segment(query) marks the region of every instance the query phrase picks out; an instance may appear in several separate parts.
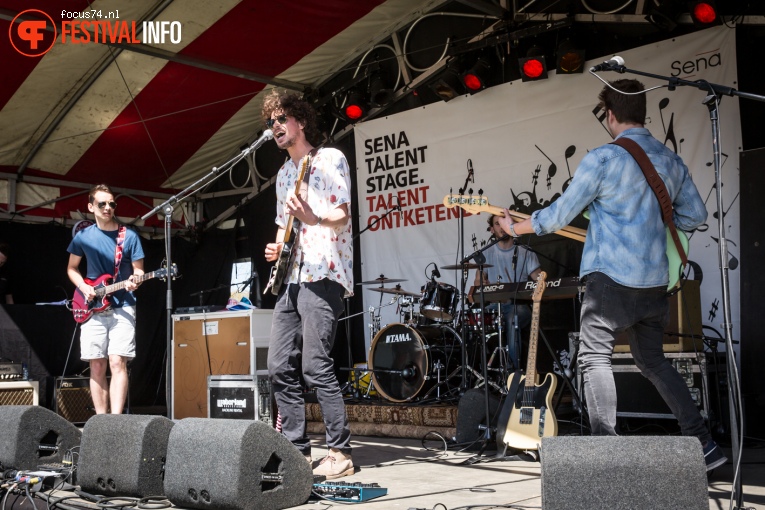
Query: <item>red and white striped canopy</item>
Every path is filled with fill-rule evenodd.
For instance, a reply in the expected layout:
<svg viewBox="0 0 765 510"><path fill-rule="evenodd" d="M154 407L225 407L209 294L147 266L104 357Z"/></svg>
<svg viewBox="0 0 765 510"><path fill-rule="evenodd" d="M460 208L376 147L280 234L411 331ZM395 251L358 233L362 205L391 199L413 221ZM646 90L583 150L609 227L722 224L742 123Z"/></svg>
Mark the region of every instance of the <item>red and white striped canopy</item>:
<svg viewBox="0 0 765 510"><path fill-rule="evenodd" d="M244 142L251 141L262 127L259 112L266 80L298 89L320 83L434 1L430 0L153 0L36 0L32 2L0 0L0 60L4 64L0 84L0 176L0 208L7 212L11 186L15 186L15 211L46 217L69 217L71 211L84 210L82 188L66 184L106 182L115 187L144 192L150 208L153 195L182 189L237 153ZM115 46L92 42L95 37L109 37L109 30L131 30L135 20L138 40L145 36L143 20L152 27L181 28L180 41L165 37L165 43L135 44L122 37ZM19 39L23 20L40 20L44 14L25 12L31 8L48 15L56 26L56 40L49 24L38 47L53 46L40 57L23 56L16 47L31 41ZM120 212L130 217L147 210L137 200ZM100 24L85 24L87 13L101 14Z"/></svg>

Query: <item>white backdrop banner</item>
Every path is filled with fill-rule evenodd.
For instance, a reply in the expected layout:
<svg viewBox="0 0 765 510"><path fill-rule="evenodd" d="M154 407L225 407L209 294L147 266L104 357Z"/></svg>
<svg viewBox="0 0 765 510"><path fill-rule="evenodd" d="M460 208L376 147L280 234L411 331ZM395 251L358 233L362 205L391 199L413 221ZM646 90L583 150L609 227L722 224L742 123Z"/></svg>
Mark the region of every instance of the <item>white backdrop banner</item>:
<svg viewBox="0 0 765 510"><path fill-rule="evenodd" d="M432 265L456 264L461 258L460 242L464 237L466 255L488 238L486 213L464 218L464 236L459 229L459 209L444 207L444 196L465 186L468 159L475 169L475 182L467 185L477 195L480 189L492 205L516 205L531 211L546 206L564 191L582 157L593 148L611 141L597 106L602 83L589 73L556 76L553 70L547 80L524 83L517 81L489 88L473 96L465 96L358 124L355 129L360 225L371 227L361 237L362 280L372 280L380 276L403 280L402 289L417 293L430 277ZM718 258L718 235L710 114L703 102L707 94L694 87L679 87L672 92L665 87L648 93L648 130L684 159L709 209L708 223L691 236L689 278L701 280L702 323L723 333L722 292ZM736 85L735 29L719 27L620 53L629 69L692 81L701 80L731 86ZM728 240L734 338L739 338L739 273L738 269L739 207L738 155L741 144L738 99L725 96L720 107L724 225ZM366 307L389 303L392 295L373 292L361 286ZM647 88L667 83L631 74L600 73L604 79L639 78ZM400 322L395 305L382 308L382 325ZM441 270L441 281L458 287L459 271ZM382 217L395 204L401 205L401 211Z"/></svg>

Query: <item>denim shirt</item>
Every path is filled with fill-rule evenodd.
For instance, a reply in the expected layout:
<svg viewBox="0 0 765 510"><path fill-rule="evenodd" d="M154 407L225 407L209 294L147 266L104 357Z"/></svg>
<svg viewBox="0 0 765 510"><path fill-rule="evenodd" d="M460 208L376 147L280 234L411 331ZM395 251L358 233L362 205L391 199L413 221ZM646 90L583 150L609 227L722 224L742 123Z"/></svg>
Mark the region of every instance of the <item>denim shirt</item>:
<svg viewBox="0 0 765 510"><path fill-rule="evenodd" d="M590 223L587 232L580 269L580 277L595 272L602 272L618 283L632 288L645 288L667 285L669 280L665 229L658 201L636 161L624 148L611 144L606 144L591 151L582 160L564 194L548 207L532 214L532 225L537 236L551 233L567 225L584 209L589 206ZM703 224L707 217L706 207L681 158L656 139L644 128L631 128L622 132L619 137L625 136L634 140L644 149L663 181L672 200L674 223L679 230L690 231Z"/></svg>

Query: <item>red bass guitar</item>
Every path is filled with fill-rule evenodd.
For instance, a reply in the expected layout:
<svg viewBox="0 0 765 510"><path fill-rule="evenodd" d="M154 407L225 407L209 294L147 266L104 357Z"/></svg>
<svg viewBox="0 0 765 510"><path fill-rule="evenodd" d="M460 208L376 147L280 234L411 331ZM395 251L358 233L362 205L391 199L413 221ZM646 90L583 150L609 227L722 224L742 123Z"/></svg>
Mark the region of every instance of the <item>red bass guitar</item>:
<svg viewBox="0 0 765 510"><path fill-rule="evenodd" d="M84 323L95 313L101 312L107 309L112 305L108 297L115 292L124 288L128 280L112 284L113 275L105 274L94 280L84 279L86 283L94 288L96 296L92 301L88 301L80 290L76 289L72 299L72 311L74 319L77 323ZM149 279L173 277L177 276L177 268L175 264L169 269L164 268L138 276L134 277L133 281L139 283Z"/></svg>

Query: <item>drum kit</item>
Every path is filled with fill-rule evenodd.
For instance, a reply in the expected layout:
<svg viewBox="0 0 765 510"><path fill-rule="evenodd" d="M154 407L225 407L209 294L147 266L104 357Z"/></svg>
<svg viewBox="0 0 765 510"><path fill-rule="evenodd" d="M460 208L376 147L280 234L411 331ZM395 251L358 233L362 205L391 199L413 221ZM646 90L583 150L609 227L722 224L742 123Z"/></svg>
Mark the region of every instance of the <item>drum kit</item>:
<svg viewBox="0 0 765 510"><path fill-rule="evenodd" d="M495 391L505 393L507 377L511 371L506 350L503 346L504 336L501 316L498 310L488 309L484 310L461 306L465 297L454 286L432 279L421 287L420 293L412 292L401 287L402 279L390 279L382 275L377 279L361 282L357 285L377 285L369 290L380 293L379 307L370 307L371 317L369 325L371 339L367 370L371 375L371 384L365 392L367 396L372 388L383 398L392 402L405 402L454 399L469 388L487 385ZM381 326L380 308L398 303L399 322ZM488 382L482 376L481 351L483 347L482 325L486 336ZM441 267L452 270L467 270L476 266L470 264ZM383 294L391 294L393 298L390 303L383 304Z"/></svg>

